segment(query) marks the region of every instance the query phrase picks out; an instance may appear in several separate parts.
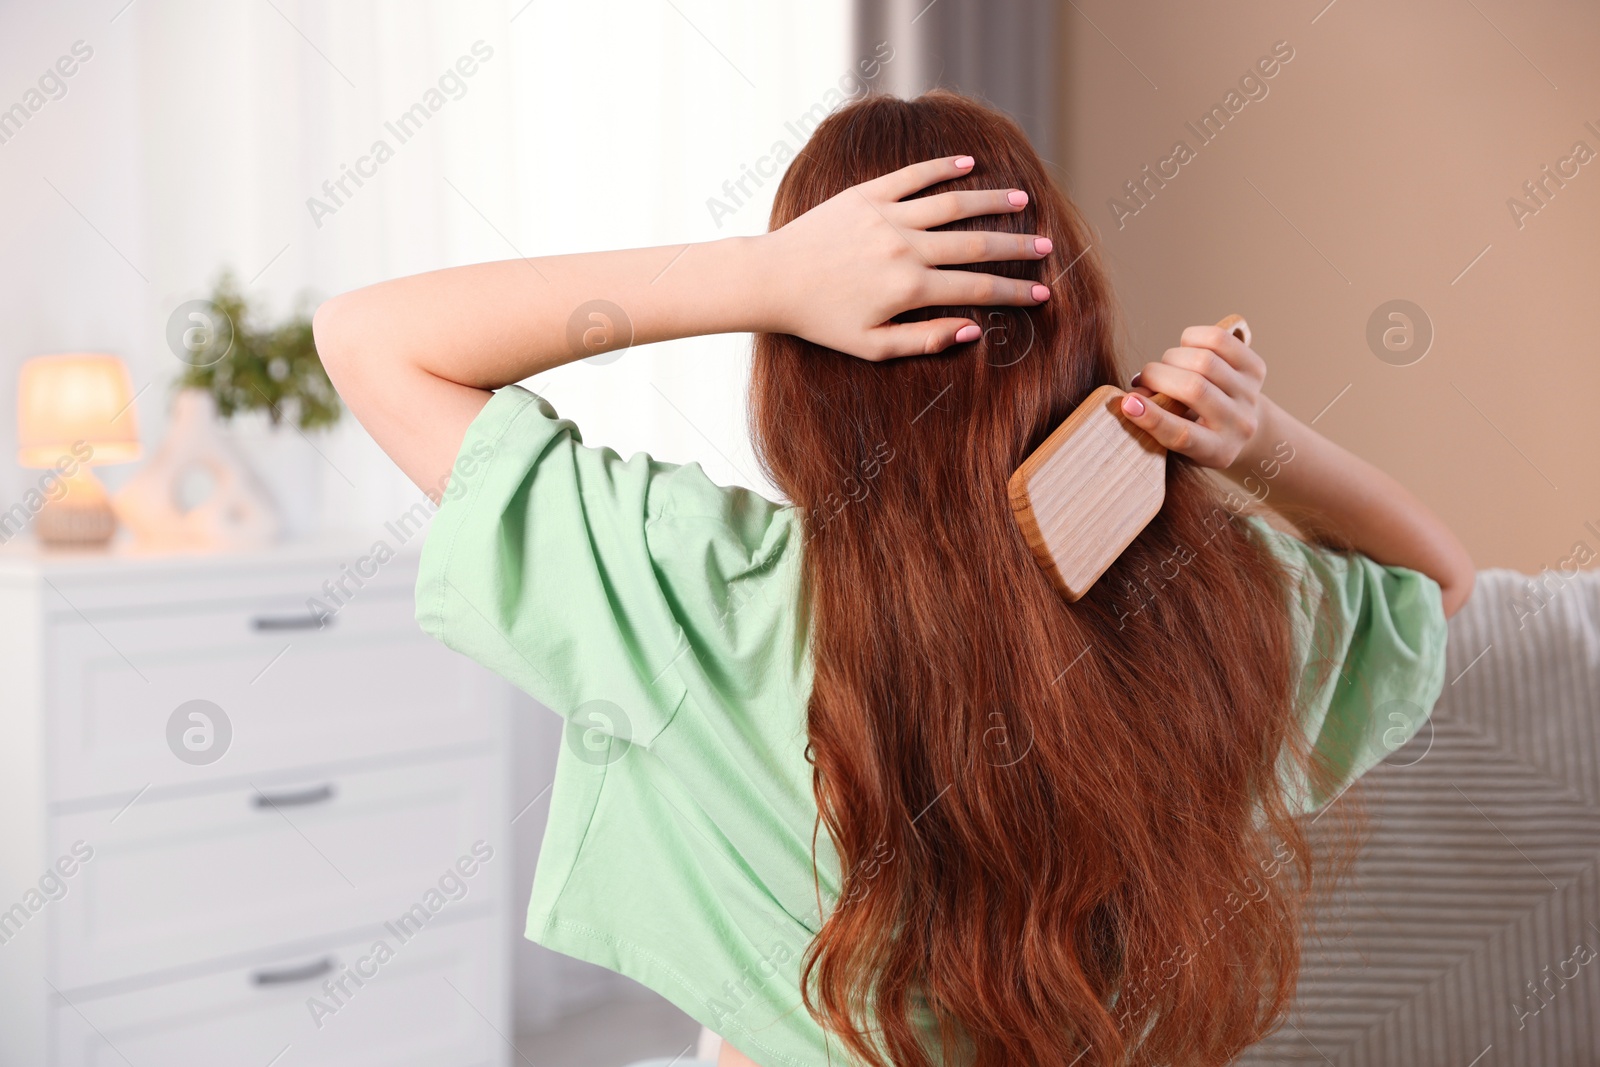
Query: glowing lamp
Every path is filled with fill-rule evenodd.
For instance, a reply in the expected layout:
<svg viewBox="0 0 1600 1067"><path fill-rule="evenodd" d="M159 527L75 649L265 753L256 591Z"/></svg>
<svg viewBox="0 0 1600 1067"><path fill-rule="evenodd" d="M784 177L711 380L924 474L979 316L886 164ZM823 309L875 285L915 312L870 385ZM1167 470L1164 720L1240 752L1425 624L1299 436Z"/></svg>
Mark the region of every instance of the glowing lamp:
<svg viewBox="0 0 1600 1067"><path fill-rule="evenodd" d="M133 392L126 365L116 356L101 354L63 354L38 357L25 362L20 371L18 399L18 462L25 467L50 470L25 498L25 506L35 513L34 530L39 539L46 544L97 545L109 541L117 527L105 486L92 474L91 466L129 462L140 458L140 448Z"/></svg>

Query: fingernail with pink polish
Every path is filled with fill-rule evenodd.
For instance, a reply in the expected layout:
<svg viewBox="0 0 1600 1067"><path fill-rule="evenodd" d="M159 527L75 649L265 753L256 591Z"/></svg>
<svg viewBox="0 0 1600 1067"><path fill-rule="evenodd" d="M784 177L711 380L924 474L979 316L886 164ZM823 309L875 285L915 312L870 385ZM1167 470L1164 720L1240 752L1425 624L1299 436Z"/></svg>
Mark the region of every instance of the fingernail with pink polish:
<svg viewBox="0 0 1600 1067"><path fill-rule="evenodd" d="M1034 240L1035 251L1040 255L1047 255L1053 250L1053 243L1049 238L1043 237L1039 237Z"/></svg>
<svg viewBox="0 0 1600 1067"><path fill-rule="evenodd" d="M1142 398L1134 394L1128 394L1123 401L1123 409L1126 414L1133 417L1138 417L1144 415L1146 408Z"/></svg>
<svg viewBox="0 0 1600 1067"><path fill-rule="evenodd" d="M1130 386L1133 388L1138 388L1142 381L1142 373L1137 373L1130 379Z"/></svg>
<svg viewBox="0 0 1600 1067"><path fill-rule="evenodd" d="M1007 194L1008 202L1014 206L1019 207L1025 206L1028 202L1028 196L1025 192L1018 190L1013 190Z"/></svg>
<svg viewBox="0 0 1600 1067"><path fill-rule="evenodd" d="M954 164L958 169L966 169L972 167L975 161L973 157L969 155L964 155L955 159Z"/></svg>
<svg viewBox="0 0 1600 1067"><path fill-rule="evenodd" d="M1047 300L1050 294L1049 290L1045 285L1039 284L1032 285L1031 294L1032 298L1037 301L1042 301Z"/></svg>
<svg viewBox="0 0 1600 1067"><path fill-rule="evenodd" d="M955 335L955 341L959 343L964 343L977 340L981 334L980 328L974 324L967 324L959 329Z"/></svg>

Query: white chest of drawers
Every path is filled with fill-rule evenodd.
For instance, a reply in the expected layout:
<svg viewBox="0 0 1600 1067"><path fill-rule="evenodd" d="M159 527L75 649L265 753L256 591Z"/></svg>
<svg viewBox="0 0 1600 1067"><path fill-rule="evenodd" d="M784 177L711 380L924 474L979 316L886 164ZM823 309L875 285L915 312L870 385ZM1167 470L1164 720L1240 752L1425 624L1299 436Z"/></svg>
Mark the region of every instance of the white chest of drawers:
<svg viewBox="0 0 1600 1067"><path fill-rule="evenodd" d="M0 550L0 1066L9 1067L244 1065L501 1065L508 1062L511 847L507 793L509 687L423 634L413 621L414 556L357 568L363 546L332 544L223 555L55 554L16 544ZM306 607L312 597L334 612L320 619Z"/></svg>

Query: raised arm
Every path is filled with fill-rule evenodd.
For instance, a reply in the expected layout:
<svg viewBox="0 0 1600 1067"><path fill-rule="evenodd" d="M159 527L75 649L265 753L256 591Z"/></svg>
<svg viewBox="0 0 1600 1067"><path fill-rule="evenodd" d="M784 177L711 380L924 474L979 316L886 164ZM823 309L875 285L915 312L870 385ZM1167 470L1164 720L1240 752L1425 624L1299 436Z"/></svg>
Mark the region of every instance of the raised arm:
<svg viewBox="0 0 1600 1067"><path fill-rule="evenodd" d="M591 330L615 331L607 347L724 332L787 332L861 358L875 360L936 352L981 336L975 322L950 318L903 324L888 321L906 310L935 305L1034 305L1049 296L1046 287L973 271L936 269L944 265L1042 258L1052 247L1046 238L1003 233L929 232L931 228L964 218L1021 211L1028 198L1011 189L947 192L901 202L923 188L973 172L972 157L952 157L920 163L847 190L771 234L696 244L514 260L448 269L384 282L334 298L321 306L313 319L317 348L339 393L374 439L418 486L437 499L470 422L495 389L603 350L573 342ZM605 300L617 310L585 306Z"/></svg>
<svg viewBox="0 0 1600 1067"><path fill-rule="evenodd" d="M1135 379L1136 393L1124 399L1124 413L1166 447L1220 470L1249 489L1248 479L1259 483L1264 469L1273 470L1270 504L1300 521L1309 515L1314 524L1381 564L1411 568L1433 578L1440 585L1445 615L1452 615L1469 599L1476 573L1467 549L1439 517L1392 477L1331 441L1289 414L1261 392L1266 366L1259 355L1230 334L1213 326L1194 326L1184 331L1179 347L1167 350L1160 362L1147 364ZM1182 401L1194 419L1142 401L1153 390Z"/></svg>
<svg viewBox="0 0 1600 1067"><path fill-rule="evenodd" d="M1259 482L1262 463L1270 463L1276 442L1286 442L1293 449L1294 461L1279 466L1269 505L1292 512L1309 512L1350 545L1381 564L1409 567L1434 578L1441 588L1444 615L1451 616L1468 600L1475 582L1475 568L1466 547L1444 522L1393 477L1321 435L1265 397L1256 439L1226 473L1241 483L1253 473Z"/></svg>

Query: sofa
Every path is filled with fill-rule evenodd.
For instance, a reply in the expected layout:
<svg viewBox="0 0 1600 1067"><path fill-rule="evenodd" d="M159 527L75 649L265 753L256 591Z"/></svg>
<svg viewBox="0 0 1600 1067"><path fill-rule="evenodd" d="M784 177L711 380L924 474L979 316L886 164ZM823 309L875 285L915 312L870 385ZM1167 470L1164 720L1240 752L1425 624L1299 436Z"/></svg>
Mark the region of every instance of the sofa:
<svg viewBox="0 0 1600 1067"><path fill-rule="evenodd" d="M1451 622L1444 692L1427 726L1355 787L1368 816L1367 837L1345 890L1320 908L1306 948L1297 1002L1288 1023L1239 1061L1251 1065L1313 1064L1343 1067L1591 1067L1600 1063L1600 572L1547 570L1537 578L1507 570L1481 571L1473 598Z"/></svg>

